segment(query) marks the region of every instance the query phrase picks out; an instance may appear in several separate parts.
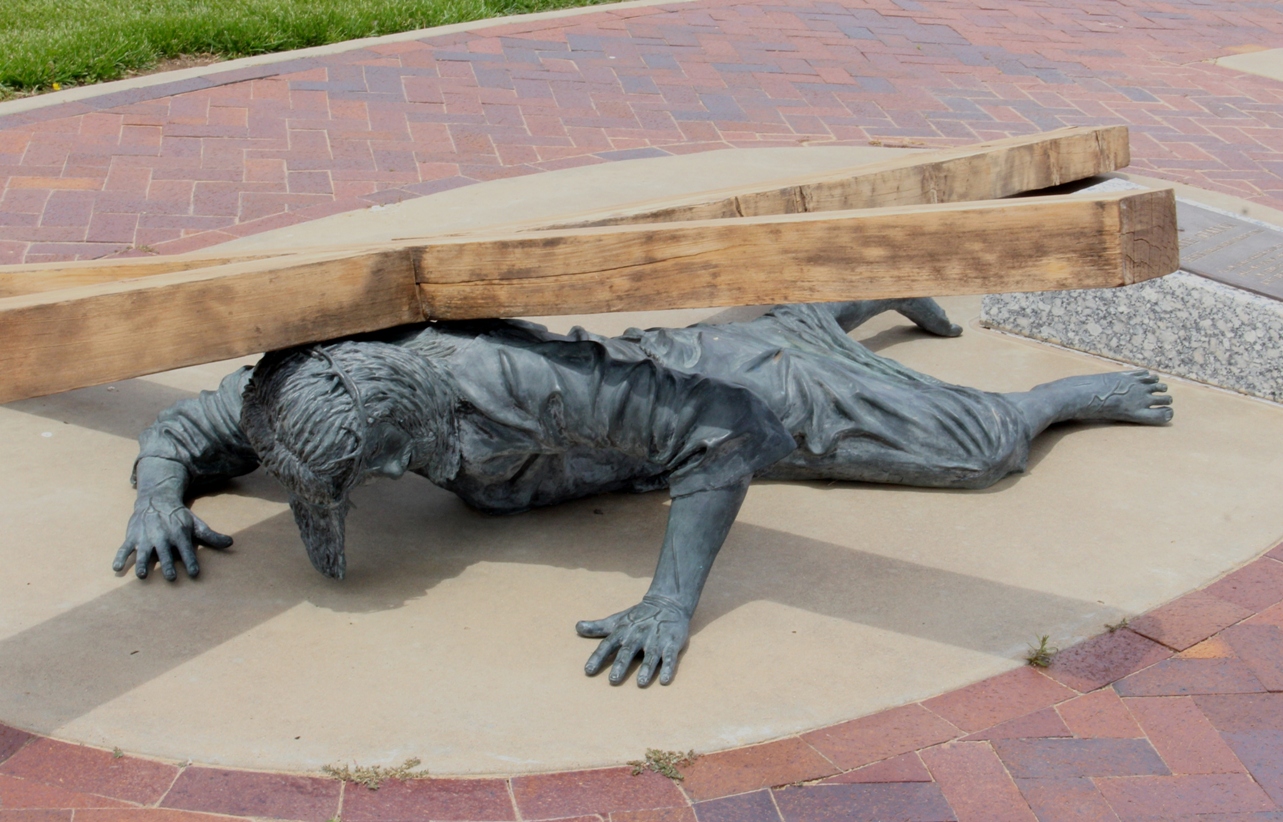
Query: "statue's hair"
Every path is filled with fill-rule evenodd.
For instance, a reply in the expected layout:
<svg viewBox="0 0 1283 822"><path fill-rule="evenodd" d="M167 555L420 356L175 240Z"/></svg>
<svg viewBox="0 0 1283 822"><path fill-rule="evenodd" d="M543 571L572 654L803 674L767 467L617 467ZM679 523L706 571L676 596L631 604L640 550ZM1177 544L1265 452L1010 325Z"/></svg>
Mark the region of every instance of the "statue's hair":
<svg viewBox="0 0 1283 822"><path fill-rule="evenodd" d="M446 415L445 400L438 388L442 379L437 367L421 354L384 342L346 342L313 345L267 353L256 367L243 395L242 428L263 465L297 496L315 505L345 504L346 492L360 480L370 426L380 422L392 423L422 443L443 434L438 427Z"/></svg>

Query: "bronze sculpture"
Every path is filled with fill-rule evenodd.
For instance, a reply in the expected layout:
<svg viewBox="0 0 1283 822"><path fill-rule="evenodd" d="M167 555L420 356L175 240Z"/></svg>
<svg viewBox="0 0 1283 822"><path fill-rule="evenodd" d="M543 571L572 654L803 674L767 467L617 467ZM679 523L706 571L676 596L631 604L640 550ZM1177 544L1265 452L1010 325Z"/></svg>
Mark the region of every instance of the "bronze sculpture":
<svg viewBox="0 0 1283 822"><path fill-rule="evenodd" d="M609 339L577 329L565 337L519 320L430 323L270 353L255 367L228 375L218 390L174 405L143 433L135 473L138 501L113 567L122 572L133 553L139 578L158 560L165 577L175 580L174 552L194 577L199 571L194 543L223 548L232 544L185 508L184 494L204 481L248 473L261 464L288 488L292 509L313 566L330 577L344 576L344 522L350 489L369 478L416 471L484 512L510 513L608 491L668 490L674 498L655 576L642 603L603 619L578 623L580 635L602 639L585 668L593 676L613 660L609 680L619 685L640 653L639 685L671 682L705 580L753 477L870 481L934 487L981 488L1024 468L1031 439L1050 425L1069 420L1109 420L1159 425L1171 420L1170 396L1146 370L1073 377L1015 394L998 394L942 383L868 351L845 333L879 312L896 309L929 333L952 337L961 332L933 300L917 299L779 306L751 322L629 332Z"/></svg>

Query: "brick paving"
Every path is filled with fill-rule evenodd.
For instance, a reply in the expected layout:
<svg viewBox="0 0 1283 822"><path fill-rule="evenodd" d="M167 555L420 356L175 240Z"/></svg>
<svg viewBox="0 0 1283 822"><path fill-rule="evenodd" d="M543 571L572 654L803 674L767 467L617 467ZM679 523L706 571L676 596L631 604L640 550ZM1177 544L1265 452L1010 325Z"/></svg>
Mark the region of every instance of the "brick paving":
<svg viewBox="0 0 1283 822"><path fill-rule="evenodd" d="M843 144L953 145L1073 125L1130 124L1135 171L1283 207L1283 85L1207 62L1238 51L1283 46L1283 6L1252 2L1104 0L869 0L701 1L670 6L605 9L567 19L507 22L484 29L230 71L0 117L0 263L188 251L272 228L493 179L592 163L731 147ZM240 771L160 762L57 742L0 725L0 822L164 822L256 818L299 820L598 820L604 822L805 822L825 820L1185 820L1263 822L1283 819L1283 545L1223 579L1063 652L1046 671L1021 668L948 694L770 743L704 755L676 782L623 768L499 778L392 781L377 791L307 775Z"/></svg>
<svg viewBox="0 0 1283 822"><path fill-rule="evenodd" d="M604 9L573 18L507 22L473 31L377 45L326 57L301 58L0 116L0 263L98 257L123 253L176 253L334 213L398 201L481 181L611 160L732 147L870 143L934 146L960 144L1080 124L1130 124L1135 170L1283 208L1283 89L1278 82L1216 66L1209 59L1254 48L1283 46L1283 6L1262 2L1206 0L699 0L666 6Z"/></svg>
<svg viewBox="0 0 1283 822"><path fill-rule="evenodd" d="M1278 822L1283 816L1283 545L1221 580L1058 654L1048 669L1020 668L941 696L769 743L705 754L686 767L680 783L648 771L635 777L628 766L583 771L482 778L434 778L385 782L377 791L316 776L224 769L153 761L42 738L0 725L0 822L63 820L110 822L214 822L237 819L368 822L423 820L478 822L545 820L612 822L971 822L1098 820L1113 822ZM1235 620L1225 624L1226 604L1237 608Z"/></svg>

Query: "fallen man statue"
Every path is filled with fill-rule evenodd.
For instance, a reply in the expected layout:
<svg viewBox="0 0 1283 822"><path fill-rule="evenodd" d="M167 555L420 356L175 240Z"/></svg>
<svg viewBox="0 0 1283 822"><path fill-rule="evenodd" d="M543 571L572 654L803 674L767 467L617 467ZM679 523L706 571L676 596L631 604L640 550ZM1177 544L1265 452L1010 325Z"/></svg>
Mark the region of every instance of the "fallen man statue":
<svg viewBox="0 0 1283 822"><path fill-rule="evenodd" d="M566 337L529 323L497 320L429 323L275 352L224 379L219 389L172 405L141 436L134 477L139 496L114 568L123 572L132 553L140 579L156 560L167 579L175 580L174 552L194 577L199 571L194 544L226 548L233 540L212 530L186 508L185 493L206 481L243 475L262 465L284 485L309 558L323 575L344 577L344 526L350 489L373 477L418 473L484 512L509 514L604 492L668 490L673 499L658 566L648 592L639 604L603 619L578 623L579 635L603 639L585 664L589 676L611 664L609 682L620 684L639 653L638 685L672 681L705 580L754 477L784 480L844 480L952 488L983 488L1025 467L1031 440L1049 425L1075 419L1161 424L1173 418L1166 387L1145 370L1065 378L1022 393L998 394L941 382L874 354L846 334L881 311L896 310L930 333L952 337L962 332L933 300L917 299L779 306L751 322L629 332L609 339L576 329Z"/></svg>

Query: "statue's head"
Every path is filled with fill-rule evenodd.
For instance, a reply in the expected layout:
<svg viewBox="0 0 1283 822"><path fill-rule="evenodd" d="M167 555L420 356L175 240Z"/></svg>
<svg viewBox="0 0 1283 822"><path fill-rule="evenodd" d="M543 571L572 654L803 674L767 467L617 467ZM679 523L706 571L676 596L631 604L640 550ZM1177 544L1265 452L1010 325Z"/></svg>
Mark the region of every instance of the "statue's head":
<svg viewBox="0 0 1283 822"><path fill-rule="evenodd" d="M351 341L313 345L266 354L256 367L243 395L242 428L264 467L288 489L291 508L312 564L325 575L341 579L345 572L344 536L350 491L372 476L399 477L405 470L424 466L436 452L445 413L436 368L420 354L386 343Z"/></svg>

